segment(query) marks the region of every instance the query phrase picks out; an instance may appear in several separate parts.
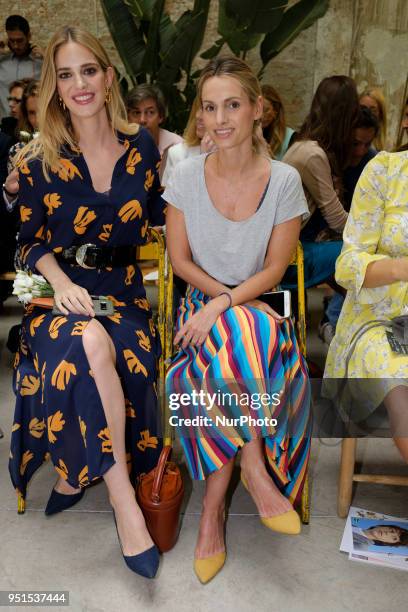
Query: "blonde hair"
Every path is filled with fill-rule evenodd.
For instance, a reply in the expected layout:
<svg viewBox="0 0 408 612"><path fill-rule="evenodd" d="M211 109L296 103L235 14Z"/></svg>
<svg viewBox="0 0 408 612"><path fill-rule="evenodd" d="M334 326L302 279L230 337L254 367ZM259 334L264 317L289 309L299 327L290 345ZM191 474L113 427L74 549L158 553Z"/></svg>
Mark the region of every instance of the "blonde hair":
<svg viewBox="0 0 408 612"><path fill-rule="evenodd" d="M60 47L69 42L75 42L85 47L92 52L96 60L104 72L112 65L105 50L99 41L90 33L80 28L73 26L64 26L55 33L48 44L44 57L39 87L38 114L39 134L38 138L29 143L20 153L17 159L17 164L23 161L29 161L35 158L41 159L45 178L49 181L49 169L58 168L61 149L64 145L68 145L72 150L77 150L73 128L71 123L69 111L60 104L57 86L55 59L56 54ZM114 73L109 99L105 103L108 120L114 132L118 131L129 135L137 133L139 126L127 122L126 109L121 97L118 82Z"/></svg>
<svg viewBox="0 0 408 612"><path fill-rule="evenodd" d="M359 97L360 102L362 98L367 96L373 99L377 103L379 110L379 115L378 119L379 125L379 130L377 135L373 141L373 144L378 151L384 150L386 146L387 130L387 118L386 103L384 95L382 91L378 88L373 88L365 90Z"/></svg>
<svg viewBox="0 0 408 612"><path fill-rule="evenodd" d="M197 120L196 115L201 106L201 102L199 96L196 96L192 104L187 124L183 134L183 137L187 146L191 147L200 145L200 139L197 135L196 131L197 125Z"/></svg>
<svg viewBox="0 0 408 612"><path fill-rule="evenodd" d="M275 111L276 115L272 122L264 130L265 137L269 145L273 158L281 148L286 132L286 124L283 103L277 91L270 84L265 84L261 86L261 91L264 98L269 101Z"/></svg>
<svg viewBox="0 0 408 612"><path fill-rule="evenodd" d="M252 70L246 62L234 56L220 56L209 61L202 71L197 85L198 97L202 104L202 91L204 83L210 78L216 76L227 76L235 79L239 82L249 99L250 103L254 106L258 100L262 95L260 84ZM265 142L259 134L258 126L261 124L261 119L254 121L252 139L252 144L255 151L260 154L265 154Z"/></svg>

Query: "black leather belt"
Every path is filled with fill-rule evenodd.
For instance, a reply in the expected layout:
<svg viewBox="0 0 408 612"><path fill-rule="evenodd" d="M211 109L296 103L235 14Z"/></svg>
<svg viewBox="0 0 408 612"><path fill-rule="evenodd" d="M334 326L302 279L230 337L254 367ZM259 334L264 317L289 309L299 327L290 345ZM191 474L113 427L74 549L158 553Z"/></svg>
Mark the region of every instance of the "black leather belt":
<svg viewBox="0 0 408 612"><path fill-rule="evenodd" d="M107 267L123 267L136 262L136 246L100 247L89 243L82 245L70 247L55 255L57 260L76 265L86 269L99 269Z"/></svg>

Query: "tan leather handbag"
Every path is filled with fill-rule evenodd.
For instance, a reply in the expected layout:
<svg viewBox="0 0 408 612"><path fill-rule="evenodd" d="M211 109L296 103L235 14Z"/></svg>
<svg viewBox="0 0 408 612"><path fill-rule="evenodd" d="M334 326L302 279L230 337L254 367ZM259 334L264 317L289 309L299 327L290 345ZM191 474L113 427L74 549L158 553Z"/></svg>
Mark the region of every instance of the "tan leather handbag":
<svg viewBox="0 0 408 612"><path fill-rule="evenodd" d="M156 467L148 473L140 475L137 491L137 500L143 512L150 535L161 552L167 552L175 545L178 535L180 511L184 493L184 486L179 467L174 462L168 461L172 446L165 446L162 451Z"/></svg>

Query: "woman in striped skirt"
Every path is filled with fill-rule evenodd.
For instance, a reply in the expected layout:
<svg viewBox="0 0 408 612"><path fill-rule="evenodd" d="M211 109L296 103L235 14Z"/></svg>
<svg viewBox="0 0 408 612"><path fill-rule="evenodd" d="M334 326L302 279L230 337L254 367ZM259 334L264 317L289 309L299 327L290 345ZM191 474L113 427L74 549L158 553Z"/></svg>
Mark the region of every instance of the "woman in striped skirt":
<svg viewBox="0 0 408 612"><path fill-rule="evenodd" d="M292 506L300 499L309 456L310 408L307 369L299 350L291 320L280 316L258 297L279 283L296 248L302 216L308 211L299 175L294 168L261 155L264 144L259 137L262 101L259 83L246 63L232 56L211 60L202 72L198 87L206 130L217 146L215 153L182 161L175 168L163 197L169 204L167 219L168 249L175 273L189 283L187 293L180 306L175 341L181 347L168 372L167 390L171 412L170 422L177 427L193 479L206 479L206 488L193 567L202 583L208 582L222 567L226 558L224 538L225 495L232 473L235 455L241 448L241 479L256 503L262 522L273 531L296 534L300 532L300 519Z"/></svg>

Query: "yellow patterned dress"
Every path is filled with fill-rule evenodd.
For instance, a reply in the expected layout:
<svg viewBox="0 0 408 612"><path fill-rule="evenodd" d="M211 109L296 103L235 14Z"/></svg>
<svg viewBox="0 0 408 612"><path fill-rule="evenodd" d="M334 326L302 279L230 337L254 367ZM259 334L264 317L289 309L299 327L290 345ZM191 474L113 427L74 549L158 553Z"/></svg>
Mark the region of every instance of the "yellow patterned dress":
<svg viewBox="0 0 408 612"><path fill-rule="evenodd" d="M100 477L114 464L111 441L102 404L83 348L82 335L90 320L88 316L71 314L64 316L53 315L50 310L29 305L23 318L20 348L16 355L14 385L17 400L13 427L9 468L13 485L24 497L28 480L49 454L57 472L74 487L83 486ZM101 247L131 246L145 243L148 223L162 224L164 207L157 170L159 154L148 132L142 128L137 135L131 136L117 135L126 149L113 170L111 189L107 194L94 191L87 164L81 153L65 149L61 155L61 165L50 172L51 182L47 182L38 159L20 165L20 201L21 227L19 239L22 260L27 267L36 272L36 261L46 253L58 254L71 246L91 243ZM85 288L92 294L111 296L115 306L114 316L97 317L115 344L116 366L122 383L126 404L126 443L129 467L133 477L154 467L161 449L155 385L157 357L160 351L160 344L142 282L142 275L136 264L98 269L85 269L62 260L58 263L72 281Z"/></svg>
<svg viewBox="0 0 408 612"><path fill-rule="evenodd" d="M344 386L329 380L324 382L325 395L336 399L342 410L355 421L362 420L380 405L388 391L400 384L408 383L408 356L395 353L391 350L386 334L387 329L385 323L369 328L376 321L388 322L393 318L408 312L408 282L398 282L375 288L362 288L367 267L373 261L408 256L408 152L398 153L381 152L367 165L361 176L356 188L349 217L343 235L344 245L336 265L336 281L348 291L337 326L335 337L330 345L324 375L326 379L340 378L357 379L347 383L347 393L343 393ZM355 344L351 352L350 347Z"/></svg>

